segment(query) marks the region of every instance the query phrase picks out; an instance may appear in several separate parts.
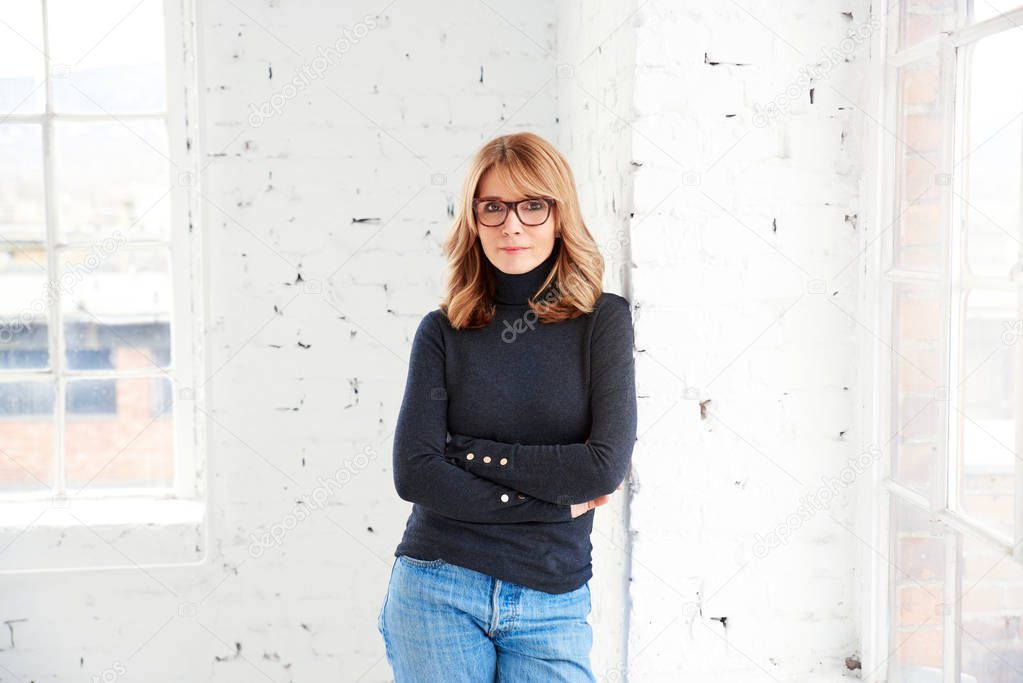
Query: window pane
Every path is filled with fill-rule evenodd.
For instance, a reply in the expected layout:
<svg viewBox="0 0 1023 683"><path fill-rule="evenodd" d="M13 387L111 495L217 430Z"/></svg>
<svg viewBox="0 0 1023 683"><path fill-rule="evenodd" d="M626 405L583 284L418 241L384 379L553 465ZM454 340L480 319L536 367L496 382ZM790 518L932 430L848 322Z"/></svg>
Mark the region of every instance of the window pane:
<svg viewBox="0 0 1023 683"><path fill-rule="evenodd" d="M985 683L1017 683L1023 679L1023 636L1020 631L1023 620L1023 568L1010 557L998 552L980 540L965 535L961 543L961 563L963 567L961 594L961 641L963 678Z"/></svg>
<svg viewBox="0 0 1023 683"><path fill-rule="evenodd" d="M905 48L936 37L940 31L954 28L957 0L892 0L898 2L900 9L900 17L899 48Z"/></svg>
<svg viewBox="0 0 1023 683"><path fill-rule="evenodd" d="M960 380L962 401L955 418L959 420L962 438L961 471L961 502L965 512L992 526L999 528L1011 537L1013 533L1014 482L1016 459L1014 452L1016 423L1014 412L1016 389L1021 377L1020 352L1015 344L1022 344L1015 321L1019 318L1016 292L977 290L969 292L966 307L964 349Z"/></svg>
<svg viewBox="0 0 1023 683"><path fill-rule="evenodd" d="M963 208L965 221L967 264L972 271L985 274L1007 276L1011 267L1019 260L1023 235L1021 204L1021 162L1023 155L1021 144L1023 101L1023 79L999 77L1002 64L1023 64L1023 32L1007 31L982 40L967 53L968 116L965 123L965 150L955 155L964 160L961 166L966 178Z"/></svg>
<svg viewBox="0 0 1023 683"><path fill-rule="evenodd" d="M96 123L60 122L56 123L56 184L61 239L66 242L103 239L119 231L128 239L167 239L169 234L171 195L166 124L161 121L135 121Z"/></svg>
<svg viewBox="0 0 1023 683"><path fill-rule="evenodd" d="M80 490L87 485L90 490L107 487L172 487L174 474L173 459L173 405L165 399L171 390L169 378L164 377L73 380L67 384L66 470L68 490Z"/></svg>
<svg viewBox="0 0 1023 683"><path fill-rule="evenodd" d="M34 124L0 124L0 232L6 240L13 241L25 240L42 241L46 236L43 178L41 126Z"/></svg>
<svg viewBox="0 0 1023 683"><path fill-rule="evenodd" d="M42 9L40 0L20 0L3 3L0 27L0 120L11 113L20 114L39 113L43 111L45 94L44 81L44 57L42 31Z"/></svg>
<svg viewBox="0 0 1023 683"><path fill-rule="evenodd" d="M8 246L0 246L0 350L0 371L47 368L49 364L48 339L48 322L50 291L47 286L46 267L46 255L42 246L16 249Z"/></svg>
<svg viewBox="0 0 1023 683"><path fill-rule="evenodd" d="M7 492L47 491L54 483L52 479L54 463L54 384L50 381L27 381L23 382L0 382L0 491Z"/></svg>
<svg viewBox="0 0 1023 683"><path fill-rule="evenodd" d="M55 110L59 112L116 113L164 110L166 105L164 42L162 1L106 0L101 3L85 3L74 0L48 0L48 10Z"/></svg>
<svg viewBox="0 0 1023 683"><path fill-rule="evenodd" d="M161 249L107 251L96 248L91 250L69 250L62 255L60 281L65 301L62 305L67 367L78 370L127 369L148 369L170 367L170 321L172 306L168 251Z"/></svg>
<svg viewBox="0 0 1023 683"><path fill-rule="evenodd" d="M941 183L946 182L941 169L944 128L940 99L940 73L937 58L926 58L897 69L897 106L895 155L895 201L894 210L895 240L894 261L897 266L914 270L937 271L942 269L944 260L942 243L944 220L941 198Z"/></svg>
<svg viewBox="0 0 1023 683"><path fill-rule="evenodd" d="M945 441L945 403L941 400L943 369L941 340L943 320L942 298L933 290L921 285L894 284L892 363L894 397L891 423L894 458L893 477L901 483L925 493L930 489L933 480L940 475L939 466Z"/></svg>
<svg viewBox="0 0 1023 683"><path fill-rule="evenodd" d="M945 540L931 526L926 512L893 497L891 509L893 534L893 561L890 576L893 610L891 636L890 680L920 681L929 680L927 674L940 673L942 666L942 619L944 592Z"/></svg>
<svg viewBox="0 0 1023 683"><path fill-rule="evenodd" d="M973 0L973 21L980 21L994 17L1014 9L1018 8L1023 5L1019 0Z"/></svg>

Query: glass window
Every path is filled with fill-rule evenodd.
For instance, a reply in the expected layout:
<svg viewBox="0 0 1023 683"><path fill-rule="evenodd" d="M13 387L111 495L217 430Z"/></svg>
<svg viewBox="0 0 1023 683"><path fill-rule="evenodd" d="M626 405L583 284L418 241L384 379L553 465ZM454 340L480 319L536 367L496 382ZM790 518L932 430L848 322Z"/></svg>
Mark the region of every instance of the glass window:
<svg viewBox="0 0 1023 683"><path fill-rule="evenodd" d="M1005 66L1023 64L1023 31L1012 21L967 25L1023 7L1022 3L900 0L895 35L887 38L891 52L884 85L891 105L881 128L891 138L881 161L883 177L893 178L880 203L891 208L894 247L882 273L885 310L893 312L881 335L891 353L889 383L881 386L891 424L891 479L884 482L891 500L889 532L893 559L884 558L883 569L889 572L890 655L875 666L887 668L886 681L958 680L991 683L1023 681L1023 563L1009 552L1023 536L1015 521L1022 481L1017 454L1023 452L1023 396L1023 205L1023 80L1008 75Z"/></svg>
<svg viewBox="0 0 1023 683"><path fill-rule="evenodd" d="M65 0L18 0L0 8L0 110L9 113L0 123L0 322L0 492L57 495L75 490L149 487L163 489L175 486L175 382L168 371L177 366L174 350L175 264L171 239L188 239L189 230L172 231L172 216L187 215L175 202L187 197L176 184L189 162L179 124L171 125L167 92L183 92L176 67L168 70L166 3L115 0L94 4ZM43 46L48 46L49 65L44 58Z"/></svg>
<svg viewBox="0 0 1023 683"><path fill-rule="evenodd" d="M1021 134L1023 130L1023 78L1004 78L1003 64L1023 65L1023 31L1011 31L992 35L965 49L963 56L967 63L967 108L964 129L964 149L958 155L964 180L963 204L967 266L972 273L1005 277L1019 260L1023 244L1021 225Z"/></svg>
<svg viewBox="0 0 1023 683"><path fill-rule="evenodd" d="M1015 336L1005 334L1018 318L1018 298L1016 292L975 289L967 292L960 384L960 408L953 417L960 422L960 504L965 512L986 524L996 527L1008 537L1012 536L1016 461L1014 446L1017 421L1015 405L1017 389L1021 375L1020 355Z"/></svg>
<svg viewBox="0 0 1023 683"><path fill-rule="evenodd" d="M942 245L944 230L941 207L943 178L941 164L945 130L942 121L939 61L930 57L897 69L897 125L895 169L896 189L894 211L896 230L895 266L910 270L938 271L943 268L945 256Z"/></svg>
<svg viewBox="0 0 1023 683"><path fill-rule="evenodd" d="M941 672L943 664L942 618L944 598L945 562L944 537L935 531L926 512L894 497L891 504L892 536L892 558L890 578L893 589L891 641L890 645L892 680L930 680L927 675Z"/></svg>

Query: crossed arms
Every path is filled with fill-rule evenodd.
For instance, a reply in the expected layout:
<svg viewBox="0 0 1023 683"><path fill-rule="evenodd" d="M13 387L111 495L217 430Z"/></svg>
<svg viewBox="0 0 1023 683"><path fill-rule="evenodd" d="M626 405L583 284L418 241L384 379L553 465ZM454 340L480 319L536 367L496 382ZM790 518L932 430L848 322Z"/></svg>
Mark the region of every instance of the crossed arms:
<svg viewBox="0 0 1023 683"><path fill-rule="evenodd" d="M627 300L612 295L598 308L591 344L590 385L591 431L586 443L554 444L516 444L453 433L447 444L447 394L444 376L444 339L440 329L440 311L432 311L423 317L413 339L408 375L394 439L393 470L395 488L400 497L451 518L478 523L551 522L571 520L571 506L613 492L627 474L636 435L636 409L632 321Z"/></svg>

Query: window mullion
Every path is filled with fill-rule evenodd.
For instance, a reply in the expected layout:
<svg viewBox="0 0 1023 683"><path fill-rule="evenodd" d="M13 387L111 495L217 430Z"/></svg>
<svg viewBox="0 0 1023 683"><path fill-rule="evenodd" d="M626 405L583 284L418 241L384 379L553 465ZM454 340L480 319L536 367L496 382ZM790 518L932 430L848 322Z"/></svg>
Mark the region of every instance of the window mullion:
<svg viewBox="0 0 1023 683"><path fill-rule="evenodd" d="M1014 491L1014 536L1013 559L1023 565L1023 467L1017 457L1015 464ZM1023 378L1016 376L1014 413L1015 423L1015 433L1014 454L1023 453ZM1017 263L1013 271L1013 279L1019 285L1019 278L1023 270L1023 199L1021 199L1019 210L1018 229L1019 240ZM1016 299L1017 303L1017 320L1023 320L1023 289L1017 289ZM1017 341L1015 345L1016 364L1017 368L1023 368L1023 344ZM1023 172L1021 172L1019 196L1023 198ZM1023 169L1023 144L1021 144L1020 155L1020 168ZM1020 120L1021 140L1023 140L1023 119Z"/></svg>
<svg viewBox="0 0 1023 683"><path fill-rule="evenodd" d="M56 279L58 268L58 256L53 247L58 241L58 218L55 185L53 103L53 83L50 56L49 13L48 0L42 0L42 31L44 59L45 109L42 118L43 172L43 183L46 221L47 297L49 301L48 312L48 336L50 368L55 378L54 433L53 445L54 451L54 495L65 496L66 486L64 444L65 430L66 386L63 371L63 332L60 311L60 289L52 284Z"/></svg>
<svg viewBox="0 0 1023 683"><path fill-rule="evenodd" d="M956 504L957 488L959 425L958 413L952 407L958 405L960 392L959 381L960 370L962 305L960 272L960 227L958 201L961 192L954 191L953 187L962 180L953 163L954 154L961 140L962 93L957 89L957 84L962 82L958 76L957 52L945 35L939 39L940 88L943 134L939 171L934 180L941 185L942 227L942 249L946 256L940 285L946 324L942 326L940 347L943 360L944 391L935 398L944 400L945 417L944 421L945 433L944 446L940 449L941 460L934 469L935 480L931 490L931 508L934 512L949 509Z"/></svg>
<svg viewBox="0 0 1023 683"><path fill-rule="evenodd" d="M891 66L898 68L919 60L931 57L938 48L938 38L932 38L909 47L900 49L890 55L888 61Z"/></svg>
<svg viewBox="0 0 1023 683"><path fill-rule="evenodd" d="M943 518L959 506L959 473L961 465L961 413L954 408L961 403L961 376L965 311L965 293L963 284L962 213L962 198L966 180L961 166L953 161L963 147L968 99L964 60L948 36L943 34L939 40L944 114L942 124L945 128L942 163L945 182L942 201L947 217L945 221L945 301L948 308L945 351L947 392L945 427L944 467L938 468L945 480L939 490L944 494L936 507ZM959 532L946 523L945 541L944 600L942 615L943 658L942 675L944 683L959 683L961 670L960 591Z"/></svg>
<svg viewBox="0 0 1023 683"><path fill-rule="evenodd" d="M1012 540L1008 535L992 527L983 521L975 519L955 510L938 511L937 517L959 533L982 541L999 552L1006 555L1012 552Z"/></svg>
<svg viewBox="0 0 1023 683"><path fill-rule="evenodd" d="M959 24L963 27L950 33L949 37L954 47L960 47L977 42L983 39L1004 31L1014 30L1023 24L1023 6L984 20L979 22L967 25Z"/></svg>
<svg viewBox="0 0 1023 683"><path fill-rule="evenodd" d="M960 535L950 528L946 528L944 537L945 547L945 574L942 617L943 657L942 675L943 683L959 683L961 679L961 632L959 625L961 618L961 564L959 560Z"/></svg>

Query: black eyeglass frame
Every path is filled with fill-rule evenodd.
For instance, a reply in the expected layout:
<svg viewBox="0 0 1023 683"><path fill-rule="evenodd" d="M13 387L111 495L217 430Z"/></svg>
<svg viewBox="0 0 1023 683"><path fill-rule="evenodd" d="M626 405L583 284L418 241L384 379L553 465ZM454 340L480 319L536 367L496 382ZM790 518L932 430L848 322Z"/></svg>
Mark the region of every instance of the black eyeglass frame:
<svg viewBox="0 0 1023 683"><path fill-rule="evenodd" d="M551 210L556 205L556 201L553 197L545 196L539 196L535 197L531 197L516 201L508 201L497 199L489 199L477 198L473 200L473 211L474 217L477 223L486 227L502 227L511 213L507 210L501 222L495 225L489 225L481 222L478 213L478 205L482 203L497 203L502 204L515 213L520 222L524 225L530 227L537 227L546 223L550 219ZM518 205L525 202L534 201L539 199L545 200L548 204L548 210L544 220L538 223L528 223L523 220L518 210Z"/></svg>

